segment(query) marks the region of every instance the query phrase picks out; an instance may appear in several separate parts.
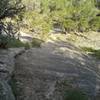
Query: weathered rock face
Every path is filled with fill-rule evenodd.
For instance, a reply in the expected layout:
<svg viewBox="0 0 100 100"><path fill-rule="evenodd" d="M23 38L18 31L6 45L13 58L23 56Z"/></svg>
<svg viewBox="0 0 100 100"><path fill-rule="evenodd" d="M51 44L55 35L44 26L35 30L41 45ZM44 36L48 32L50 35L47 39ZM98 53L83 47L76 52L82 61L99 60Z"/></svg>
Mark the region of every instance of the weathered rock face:
<svg viewBox="0 0 100 100"><path fill-rule="evenodd" d="M95 59L90 56L88 56L80 51L80 50L69 43L60 42L57 42L53 43L49 43L45 44L40 48L34 48L27 50L24 54L24 48L3 50L0 50L0 100L15 100L15 98L11 88L8 82L11 78L13 72L13 80L12 84L13 84L16 91L14 91L16 96L16 100L64 100L64 96L65 92L73 88L78 88L82 90L85 94L87 94L90 99L90 100L98 100L100 99L99 92L100 94L100 90L100 62L99 63L95 63ZM98 93L98 99L95 97Z"/></svg>
<svg viewBox="0 0 100 100"><path fill-rule="evenodd" d="M2 50L0 53L0 78L4 80L7 80L8 79L10 74L11 74L14 69L14 61L13 54L12 56L10 52L9 54L9 52L5 50L6 51Z"/></svg>
<svg viewBox="0 0 100 100"><path fill-rule="evenodd" d="M96 64L94 58L93 58L90 56L88 56L83 53L77 48L72 45L72 44L62 42L58 42L56 43L50 43L43 45L42 45L41 49L39 48L33 48L27 51L19 57L17 57L16 62L16 66L14 75L14 79L16 80L17 97L16 99L19 100L64 100L63 97L63 93L64 89L68 89L69 85L68 88L65 83L68 83L71 87L75 88L79 88L83 90L91 99L89 100L96 100L95 95L96 97L97 92L99 92L100 86L99 74L100 70L98 67L98 64ZM62 83L64 84L59 86L59 84L62 84Z"/></svg>
<svg viewBox="0 0 100 100"><path fill-rule="evenodd" d="M11 88L6 81L0 81L0 100L15 100L15 98L12 92Z"/></svg>
<svg viewBox="0 0 100 100"><path fill-rule="evenodd" d="M16 48L15 49L1 50L0 51L0 79L4 80L8 80L12 74L12 73L14 70L15 60L15 56L16 56L25 50L23 49L25 48L18 48L20 49Z"/></svg>
<svg viewBox="0 0 100 100"><path fill-rule="evenodd" d="M24 51L24 48L16 49L18 48L14 49L2 50L0 50L0 100L15 100L15 99L10 86L8 83L8 82L10 79L14 70L15 60L15 56L20 53Z"/></svg>

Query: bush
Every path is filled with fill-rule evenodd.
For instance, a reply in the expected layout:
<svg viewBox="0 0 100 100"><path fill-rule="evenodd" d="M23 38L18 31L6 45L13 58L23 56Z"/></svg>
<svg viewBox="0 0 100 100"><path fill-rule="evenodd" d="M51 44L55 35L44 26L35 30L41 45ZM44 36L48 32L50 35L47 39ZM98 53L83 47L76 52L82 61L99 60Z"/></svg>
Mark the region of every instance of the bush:
<svg viewBox="0 0 100 100"><path fill-rule="evenodd" d="M34 47L39 47L42 45L40 44L44 42L44 41L40 39L34 38L33 38L32 42L29 43L29 42L24 43L19 40L15 38L13 38L6 36L0 35L0 48L5 49L10 48L14 48L18 47L16 48L21 47L25 47L26 49Z"/></svg>
<svg viewBox="0 0 100 100"><path fill-rule="evenodd" d="M25 47L29 44L24 43L17 39L13 38L12 38L8 41L7 46L9 48L11 48L14 47L12 48L16 47L14 48L19 47Z"/></svg>
<svg viewBox="0 0 100 100"><path fill-rule="evenodd" d="M96 50L90 47L82 47L82 50L90 54L98 59L100 59L100 49Z"/></svg>
<svg viewBox="0 0 100 100"><path fill-rule="evenodd" d="M6 17L11 17L15 15L16 14L17 14L23 10L24 8L23 4L20 2L23 0L0 0L0 19L4 19Z"/></svg>
<svg viewBox="0 0 100 100"><path fill-rule="evenodd" d="M73 89L73 90L68 91L65 93L65 97L64 100L88 100L88 96L82 92L82 91L77 89Z"/></svg>
<svg viewBox="0 0 100 100"><path fill-rule="evenodd" d="M6 36L0 35L0 48L6 49L7 47L8 41L8 37Z"/></svg>
<svg viewBox="0 0 100 100"><path fill-rule="evenodd" d="M92 30L96 31L100 30L100 17L94 17L96 18L92 19L89 23Z"/></svg>
<svg viewBox="0 0 100 100"><path fill-rule="evenodd" d="M35 38L33 38L31 45L32 43L32 47L40 47L42 45L40 44L44 42L45 41Z"/></svg>
<svg viewBox="0 0 100 100"><path fill-rule="evenodd" d="M26 43L24 43L17 39L6 36L0 35L0 47L1 49L5 49L15 47L24 47L29 48L29 45Z"/></svg>

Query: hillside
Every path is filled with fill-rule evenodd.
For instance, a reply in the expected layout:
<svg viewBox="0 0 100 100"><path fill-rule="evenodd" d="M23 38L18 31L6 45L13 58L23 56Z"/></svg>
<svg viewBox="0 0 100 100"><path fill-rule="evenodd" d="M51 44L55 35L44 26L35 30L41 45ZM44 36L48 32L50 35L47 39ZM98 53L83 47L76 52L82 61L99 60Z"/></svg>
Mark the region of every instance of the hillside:
<svg viewBox="0 0 100 100"><path fill-rule="evenodd" d="M0 3L0 100L100 100L100 4L99 0L1 0Z"/></svg>

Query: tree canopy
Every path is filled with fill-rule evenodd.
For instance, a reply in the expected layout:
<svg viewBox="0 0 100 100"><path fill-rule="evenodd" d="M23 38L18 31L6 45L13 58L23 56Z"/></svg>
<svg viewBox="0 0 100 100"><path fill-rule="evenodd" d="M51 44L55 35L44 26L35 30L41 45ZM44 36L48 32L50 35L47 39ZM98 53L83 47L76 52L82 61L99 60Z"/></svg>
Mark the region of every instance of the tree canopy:
<svg viewBox="0 0 100 100"><path fill-rule="evenodd" d="M53 26L55 22L56 23L59 24L64 29L69 32L70 31L85 31L91 29L95 29L93 30L100 28L100 26L98 22L100 22L100 17L99 19L96 15L100 12L96 6L96 2L93 0L52 0L32 0L34 1L28 0L23 0L23 2L26 6L26 9L25 16L22 18L26 20L28 19L28 24L30 19L31 24L30 24L31 26L35 24L35 27L38 25L42 24L46 27L48 24ZM44 22L46 25L43 24ZM28 17L25 17L26 16ZM36 24L37 22L37 25Z"/></svg>
<svg viewBox="0 0 100 100"><path fill-rule="evenodd" d="M4 18L5 17L10 16L10 17L16 14L17 14L18 18L18 20L22 21L22 26L28 26L26 27L30 30L33 29L38 30L42 30L44 34L45 33L48 33L50 29L51 29L56 25L60 26L64 30L67 32L74 31L80 31L82 32L92 30L99 30L100 28L100 23L99 25L100 19L100 17L97 16L100 12L97 5L99 5L99 1L98 3L94 0L3 0L1 1L0 2L0 18ZM18 11L19 12L24 8L26 9L21 13L19 15Z"/></svg>
<svg viewBox="0 0 100 100"><path fill-rule="evenodd" d="M21 11L24 7L21 3L21 0L1 0L0 3L0 19L2 19L6 17L10 17L14 15L15 14L16 14Z"/></svg>

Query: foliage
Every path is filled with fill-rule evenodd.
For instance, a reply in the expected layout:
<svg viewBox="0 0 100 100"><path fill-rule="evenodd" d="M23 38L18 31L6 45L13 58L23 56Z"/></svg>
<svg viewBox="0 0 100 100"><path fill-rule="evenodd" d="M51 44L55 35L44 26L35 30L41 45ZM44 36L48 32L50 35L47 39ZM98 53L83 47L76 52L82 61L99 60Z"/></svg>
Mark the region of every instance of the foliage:
<svg viewBox="0 0 100 100"><path fill-rule="evenodd" d="M74 87L72 84L73 80L67 81L69 80L64 80L60 82L57 82L56 88L57 87L58 88L57 92L58 90L60 94L63 98L63 100L91 100L89 99L90 97L86 92L86 90L78 87ZM75 78L74 80L76 80Z"/></svg>
<svg viewBox="0 0 100 100"><path fill-rule="evenodd" d="M89 53L90 54L98 59L100 59L100 49L96 50L90 47L82 47L82 50Z"/></svg>
<svg viewBox="0 0 100 100"><path fill-rule="evenodd" d="M41 45L44 41L36 38L33 38L31 45L32 43L32 47L40 47Z"/></svg>
<svg viewBox="0 0 100 100"><path fill-rule="evenodd" d="M6 36L4 36L0 35L0 47L1 49L5 49L15 47L28 47L28 44L26 43L22 43L20 40Z"/></svg>
<svg viewBox="0 0 100 100"><path fill-rule="evenodd" d="M48 0L14 0L2 0L4 1L0 1L0 5L2 5L2 7L0 9L0 14L1 16L5 14L9 10L11 13L12 9L11 9L12 7L14 11L15 7L18 11L19 8L23 8L23 4L24 5L26 6L26 10L20 14L18 14L19 20L21 20L24 26L25 25L26 25L28 29L33 29L31 28L37 29L42 31L40 32L38 33L42 33L41 32L44 34L44 33L48 33L53 26L53 24L55 21L62 26L62 29L69 32L70 31L82 31L80 32L86 31L90 29L97 30L100 28L99 25L100 19L95 16L99 13L99 11L96 7L96 2L93 0L59 0L52 0L54 1Z"/></svg>
<svg viewBox="0 0 100 100"><path fill-rule="evenodd" d="M0 3L0 48L1 48L16 47L24 45L25 44L21 43L22 42L14 38L16 33L17 33L19 29L16 25L16 24L11 22L11 21L5 23L6 17L11 17L12 18L13 17L24 9L24 7L21 3L21 0L1 0Z"/></svg>
<svg viewBox="0 0 100 100"><path fill-rule="evenodd" d="M95 5L96 5L95 1L93 0L52 0L54 1L48 0L37 0L29 1L23 0L23 2L26 6L26 11L23 15L23 19L25 23L23 24L28 24L26 25L34 29L38 27L41 31L43 34L49 32L52 28L55 22L56 21L61 27L62 25L62 29L69 32L72 31L80 31L82 32L87 31L91 29L92 30L98 30L100 28L99 25L100 20L96 16L99 12ZM94 25L94 29L93 27Z"/></svg>
<svg viewBox="0 0 100 100"><path fill-rule="evenodd" d="M100 50L95 50L93 53L93 54L96 58L100 59Z"/></svg>
<svg viewBox="0 0 100 100"><path fill-rule="evenodd" d="M99 32L100 28L100 17L96 17L89 22L91 29L95 30L94 31L98 30Z"/></svg>
<svg viewBox="0 0 100 100"><path fill-rule="evenodd" d="M30 32L32 29L34 33L40 34L41 39L45 41L48 36L48 32L49 34L50 30L54 29L55 22L57 26L57 27L62 29L62 33L63 31L64 33L73 31L74 32L82 32L92 30L96 31L100 30L100 18L97 16L100 12L98 8L97 6L96 8L97 3L93 0L1 0L0 3L0 19L6 20L6 17L11 17L11 21L14 21L14 23L5 21L7 35L11 36L9 37L14 37L17 32L18 32L19 28L27 28ZM11 30L9 30L9 25L11 28Z"/></svg>
<svg viewBox="0 0 100 100"><path fill-rule="evenodd" d="M0 3L0 19L4 19L6 17L11 17L15 15L16 14L17 14L24 9L24 7L21 3L21 0L1 0Z"/></svg>
<svg viewBox="0 0 100 100"><path fill-rule="evenodd" d="M50 32L49 31L51 28L51 22L50 18L46 15L44 15L46 14L42 15L39 13L35 11L27 11L29 12L25 12L23 15L23 21L22 19L23 26L26 26L23 28L27 28L29 30L33 30L35 33L40 34L42 40L45 40L48 34L46 34Z"/></svg>
<svg viewBox="0 0 100 100"><path fill-rule="evenodd" d="M2 35L0 35L0 48L2 48L6 49L7 47L8 39L9 38Z"/></svg>
<svg viewBox="0 0 100 100"><path fill-rule="evenodd" d="M74 90L67 91L65 95L65 99L63 100L88 100L88 99L87 95L82 92L83 91L76 89L72 89Z"/></svg>
<svg viewBox="0 0 100 100"><path fill-rule="evenodd" d="M7 8L8 8L9 0L1 0L0 3L0 17L3 16Z"/></svg>
<svg viewBox="0 0 100 100"><path fill-rule="evenodd" d="M36 38L33 38L32 42L28 43L29 42L24 43L17 39L13 37L11 37L0 35L0 48L3 49L11 48L22 47L26 47L24 48L28 49L32 47L40 47L41 45L44 41Z"/></svg>
<svg viewBox="0 0 100 100"><path fill-rule="evenodd" d="M20 40L13 38L11 38L8 42L7 44L8 48L15 47L25 47L26 45L26 44L21 42Z"/></svg>

